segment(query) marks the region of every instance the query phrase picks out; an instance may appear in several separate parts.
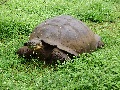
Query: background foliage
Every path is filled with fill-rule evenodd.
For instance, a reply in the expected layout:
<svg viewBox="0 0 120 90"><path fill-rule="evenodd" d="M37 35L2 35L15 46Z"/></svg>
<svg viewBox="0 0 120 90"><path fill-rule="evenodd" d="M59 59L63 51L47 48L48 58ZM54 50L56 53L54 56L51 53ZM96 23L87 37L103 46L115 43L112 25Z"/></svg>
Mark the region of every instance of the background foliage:
<svg viewBox="0 0 120 90"><path fill-rule="evenodd" d="M0 90L31 90L36 89L34 90L40 89L47 90L51 89L57 90L61 89L65 90L82 89L80 90L100 89L105 90L103 89L109 90L113 89L120 90L120 1L118 0L34 0L36 1L30 0L8 0L4 3L1 3L6 0L2 0L0 3L0 79ZM18 57L15 53L16 50L23 45L23 43L27 41L29 35L35 27L37 25L47 19L61 14L65 14L70 15L76 18L85 22L93 31L101 36L105 44L105 47L85 56L84 54L80 55L80 59L75 57L72 61L67 62L62 65L58 65L57 67L45 67L43 63L37 60L33 59L30 61L26 61L22 58L18 58Z"/></svg>

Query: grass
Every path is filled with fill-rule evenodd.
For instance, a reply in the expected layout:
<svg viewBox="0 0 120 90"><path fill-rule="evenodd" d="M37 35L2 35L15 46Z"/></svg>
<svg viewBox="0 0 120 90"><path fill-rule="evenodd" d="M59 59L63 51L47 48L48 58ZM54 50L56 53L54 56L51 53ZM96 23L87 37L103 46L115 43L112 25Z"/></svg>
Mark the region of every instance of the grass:
<svg viewBox="0 0 120 90"><path fill-rule="evenodd" d="M120 0L80 0L82 1L76 0L35 0L37 1L29 0L8 0L0 5L0 90L37 90L41 89L46 90L72 90L76 89L85 90L94 90L92 89L99 90L119 90L120 88L120 4ZM101 36L106 46L102 49L99 49L91 54L87 54L87 58L84 54L77 58L76 57L71 61L65 63L67 64L59 65L56 68L52 67L48 67L44 68L44 64L39 61L34 59L30 61L26 61L22 58L18 58L18 57L15 53L16 50L23 45L23 43L27 41L29 35L32 31L36 25L47 19L61 14L65 14L70 15L85 22L93 31Z"/></svg>

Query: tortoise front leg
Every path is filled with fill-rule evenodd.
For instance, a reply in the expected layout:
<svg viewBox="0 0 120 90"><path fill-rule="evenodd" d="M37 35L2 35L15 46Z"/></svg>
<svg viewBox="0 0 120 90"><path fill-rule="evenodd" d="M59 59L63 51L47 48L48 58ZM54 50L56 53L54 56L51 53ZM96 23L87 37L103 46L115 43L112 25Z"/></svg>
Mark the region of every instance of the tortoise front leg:
<svg viewBox="0 0 120 90"><path fill-rule="evenodd" d="M28 59L31 59L34 55L33 54L33 50L32 50L26 46L21 47L20 49L18 49L16 53L21 57Z"/></svg>
<svg viewBox="0 0 120 90"><path fill-rule="evenodd" d="M63 51L57 48L54 48L51 54L51 60L50 60L53 64L55 62L56 64L57 60L61 61L59 62L62 63L67 60L68 60L72 59L67 55L69 54L67 54Z"/></svg>

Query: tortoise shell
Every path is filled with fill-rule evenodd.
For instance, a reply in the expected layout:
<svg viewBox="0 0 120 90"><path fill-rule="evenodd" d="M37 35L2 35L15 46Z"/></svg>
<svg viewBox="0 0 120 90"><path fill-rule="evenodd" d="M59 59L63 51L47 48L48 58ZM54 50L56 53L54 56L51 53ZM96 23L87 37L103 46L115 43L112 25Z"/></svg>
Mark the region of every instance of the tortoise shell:
<svg viewBox="0 0 120 90"><path fill-rule="evenodd" d="M49 19L43 22L35 28L31 34L30 35L29 41L30 40L35 41L33 40L39 39L39 41L42 41L50 45L56 46L58 48L67 52L76 56L78 56L78 54L80 54L90 52L94 50L98 47L98 43L103 41L97 38L101 38L100 37L92 32L93 31L89 29L83 22L72 17L67 15L60 15L62 16L58 16L51 19Z"/></svg>

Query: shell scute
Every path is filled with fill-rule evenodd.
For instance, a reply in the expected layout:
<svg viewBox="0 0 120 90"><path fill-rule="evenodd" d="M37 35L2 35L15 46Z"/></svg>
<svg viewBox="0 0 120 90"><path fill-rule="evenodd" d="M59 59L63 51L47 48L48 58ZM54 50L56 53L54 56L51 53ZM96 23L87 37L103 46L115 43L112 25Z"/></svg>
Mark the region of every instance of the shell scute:
<svg viewBox="0 0 120 90"><path fill-rule="evenodd" d="M37 26L31 34L29 39L31 40L35 38L38 38L39 36L39 40L42 40L47 43L51 45L55 45L60 49L72 54L76 55L76 57L79 53L80 54L84 52L90 52L91 50L95 50L96 48L96 43L97 43L95 39L95 35L83 22L73 18L73 17L66 15L60 15L62 16L58 16L51 19L49 19Z"/></svg>

